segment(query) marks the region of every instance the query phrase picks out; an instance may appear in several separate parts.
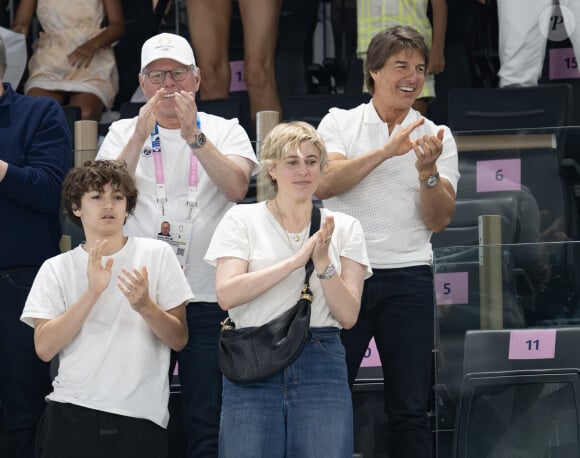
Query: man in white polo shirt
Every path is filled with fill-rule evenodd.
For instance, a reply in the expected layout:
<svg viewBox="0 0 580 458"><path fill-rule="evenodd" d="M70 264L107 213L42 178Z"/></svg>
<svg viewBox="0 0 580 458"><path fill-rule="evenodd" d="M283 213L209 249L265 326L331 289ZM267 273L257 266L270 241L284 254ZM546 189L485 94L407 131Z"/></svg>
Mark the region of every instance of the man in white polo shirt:
<svg viewBox="0 0 580 458"><path fill-rule="evenodd" d="M394 458L427 458L432 456L431 433L427 416L432 386L434 312L431 233L443 230L449 223L454 212L456 187L459 176L456 145L449 128L436 125L411 108L423 87L429 52L422 35L408 26L395 26L378 33L369 44L365 66L365 81L372 95L371 102L349 110L332 108L317 127L329 150L329 165L316 194L330 210L344 212L359 219L364 231L374 276L366 281L358 322L351 330L343 332L342 337L346 349L349 380L352 385L370 339L374 336L383 366L384 378L385 410L389 419L388 430L389 457Z"/></svg>

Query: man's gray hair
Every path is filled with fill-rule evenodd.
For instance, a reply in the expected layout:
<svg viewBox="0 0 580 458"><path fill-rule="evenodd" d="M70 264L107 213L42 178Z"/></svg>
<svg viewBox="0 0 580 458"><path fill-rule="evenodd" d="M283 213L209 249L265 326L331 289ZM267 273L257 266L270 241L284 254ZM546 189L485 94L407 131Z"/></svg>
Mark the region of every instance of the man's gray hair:
<svg viewBox="0 0 580 458"><path fill-rule="evenodd" d="M7 63L6 50L4 42L1 36L0 37L0 80L3 80L4 77L6 72L7 67Z"/></svg>

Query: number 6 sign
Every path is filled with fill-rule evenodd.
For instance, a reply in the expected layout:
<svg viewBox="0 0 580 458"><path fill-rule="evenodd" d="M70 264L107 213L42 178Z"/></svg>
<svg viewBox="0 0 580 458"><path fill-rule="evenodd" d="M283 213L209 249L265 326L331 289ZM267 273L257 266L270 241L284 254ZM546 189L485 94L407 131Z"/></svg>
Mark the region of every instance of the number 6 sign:
<svg viewBox="0 0 580 458"><path fill-rule="evenodd" d="M476 177L477 179L476 192L506 191L521 190L521 159L504 159L498 160L478 161L476 165Z"/></svg>

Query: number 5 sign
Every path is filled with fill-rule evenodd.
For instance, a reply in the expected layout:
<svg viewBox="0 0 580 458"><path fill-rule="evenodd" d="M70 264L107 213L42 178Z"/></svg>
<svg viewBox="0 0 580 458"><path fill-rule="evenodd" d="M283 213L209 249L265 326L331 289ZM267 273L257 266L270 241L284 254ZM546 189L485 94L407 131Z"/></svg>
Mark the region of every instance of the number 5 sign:
<svg viewBox="0 0 580 458"><path fill-rule="evenodd" d="M468 304L468 272L454 272L452 273L438 273L434 275L434 284L436 300L436 305Z"/></svg>

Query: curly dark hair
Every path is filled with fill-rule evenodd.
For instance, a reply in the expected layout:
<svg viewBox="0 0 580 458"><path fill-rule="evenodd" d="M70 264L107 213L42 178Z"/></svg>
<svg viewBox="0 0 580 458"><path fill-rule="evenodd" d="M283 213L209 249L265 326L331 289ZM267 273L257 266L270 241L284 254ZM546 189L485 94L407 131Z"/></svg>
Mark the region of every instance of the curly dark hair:
<svg viewBox="0 0 580 458"><path fill-rule="evenodd" d="M74 214L74 209L81 208L81 200L84 194L93 191L103 192L105 186L109 184L114 188L119 190L126 195L127 203L127 209L128 214L132 214L135 208L138 194L133 177L128 172L126 163L114 160L104 160L102 161L87 161L80 167L71 169L65 178L63 183L62 194L62 203L67 212L69 218L78 226L82 228L82 223L80 218Z"/></svg>

